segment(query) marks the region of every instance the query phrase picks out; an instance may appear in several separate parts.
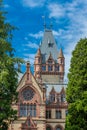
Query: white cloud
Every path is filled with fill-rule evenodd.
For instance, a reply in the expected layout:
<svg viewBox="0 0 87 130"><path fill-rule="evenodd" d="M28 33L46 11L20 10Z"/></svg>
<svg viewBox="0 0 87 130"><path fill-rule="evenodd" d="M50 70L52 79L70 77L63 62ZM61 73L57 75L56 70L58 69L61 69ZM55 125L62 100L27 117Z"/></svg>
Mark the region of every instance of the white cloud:
<svg viewBox="0 0 87 130"><path fill-rule="evenodd" d="M41 31L37 32L39 33L34 34L30 33L29 36L30 36L37 39L42 37L43 36L43 32Z"/></svg>
<svg viewBox="0 0 87 130"><path fill-rule="evenodd" d="M9 8L11 6L7 4L4 4L5 9L6 8Z"/></svg>
<svg viewBox="0 0 87 130"><path fill-rule="evenodd" d="M24 60L25 62L29 61L32 66L34 63L35 54L24 54Z"/></svg>
<svg viewBox="0 0 87 130"><path fill-rule="evenodd" d="M62 6L62 5L54 3L52 3L48 5L48 9L50 12L49 17L51 18L52 17L59 18L60 16L64 16L64 10Z"/></svg>
<svg viewBox="0 0 87 130"><path fill-rule="evenodd" d="M45 1L46 0L22 0L23 7L24 6L34 8L34 7L38 7L39 5L39 7L43 6L43 5Z"/></svg>
<svg viewBox="0 0 87 130"><path fill-rule="evenodd" d="M53 31L54 36L59 36L59 32L54 30Z"/></svg>
<svg viewBox="0 0 87 130"><path fill-rule="evenodd" d="M29 44L24 45L30 48L38 49L39 48L38 44L30 42L27 43Z"/></svg>
<svg viewBox="0 0 87 130"><path fill-rule="evenodd" d="M25 37L24 40L28 40L28 37Z"/></svg>

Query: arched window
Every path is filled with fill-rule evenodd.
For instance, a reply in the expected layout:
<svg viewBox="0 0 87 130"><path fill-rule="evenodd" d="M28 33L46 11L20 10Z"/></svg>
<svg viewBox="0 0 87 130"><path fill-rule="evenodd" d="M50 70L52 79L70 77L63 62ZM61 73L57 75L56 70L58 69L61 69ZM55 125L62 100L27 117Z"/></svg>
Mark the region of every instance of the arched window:
<svg viewBox="0 0 87 130"><path fill-rule="evenodd" d="M56 130L63 130L59 127L57 127Z"/></svg>
<svg viewBox="0 0 87 130"><path fill-rule="evenodd" d="M46 130L51 130L51 128L52 127L48 126L47 125Z"/></svg>
<svg viewBox="0 0 87 130"><path fill-rule="evenodd" d="M29 115L33 117L36 117L36 104L20 104L20 111L19 109L20 113L20 116L25 117Z"/></svg>
<svg viewBox="0 0 87 130"><path fill-rule="evenodd" d="M21 92L23 93L21 93L24 100L29 101L27 100L32 100L32 98L33 98L35 94L33 90L30 88L26 88Z"/></svg>

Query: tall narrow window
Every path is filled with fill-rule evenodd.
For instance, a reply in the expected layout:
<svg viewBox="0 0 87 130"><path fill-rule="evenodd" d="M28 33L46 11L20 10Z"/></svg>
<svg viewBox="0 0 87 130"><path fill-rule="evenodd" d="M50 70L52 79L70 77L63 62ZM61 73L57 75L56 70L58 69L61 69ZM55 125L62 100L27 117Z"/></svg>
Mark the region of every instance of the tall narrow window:
<svg viewBox="0 0 87 130"><path fill-rule="evenodd" d="M56 66L55 69L55 71L59 71L59 66Z"/></svg>
<svg viewBox="0 0 87 130"><path fill-rule="evenodd" d="M65 94L62 94L61 97L61 102L64 102L65 100Z"/></svg>
<svg viewBox="0 0 87 130"><path fill-rule="evenodd" d="M51 118L51 110L47 110L46 113L46 118L49 119Z"/></svg>
<svg viewBox="0 0 87 130"><path fill-rule="evenodd" d="M26 104L20 104L20 116L27 116L27 108Z"/></svg>
<svg viewBox="0 0 87 130"><path fill-rule="evenodd" d="M61 117L61 111L60 110L56 110L56 119L61 119L62 115Z"/></svg>
<svg viewBox="0 0 87 130"><path fill-rule="evenodd" d="M50 97L50 102L55 102L55 94L51 94Z"/></svg>
<svg viewBox="0 0 87 130"><path fill-rule="evenodd" d="M66 117L68 114L68 110L66 110L65 113Z"/></svg>
<svg viewBox="0 0 87 130"><path fill-rule="evenodd" d="M53 70L53 66L48 65L50 66L48 66L48 71L52 71Z"/></svg>
<svg viewBox="0 0 87 130"><path fill-rule="evenodd" d="M41 59L39 57L38 59L38 63L40 63Z"/></svg>

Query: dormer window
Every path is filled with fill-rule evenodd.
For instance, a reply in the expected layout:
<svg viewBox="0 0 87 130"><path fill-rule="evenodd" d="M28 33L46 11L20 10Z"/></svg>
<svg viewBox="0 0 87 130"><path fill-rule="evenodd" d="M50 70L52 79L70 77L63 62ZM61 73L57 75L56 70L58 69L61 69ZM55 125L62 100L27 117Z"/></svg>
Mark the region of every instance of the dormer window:
<svg viewBox="0 0 87 130"><path fill-rule="evenodd" d="M64 102L65 100L65 94L62 94L61 97L61 102Z"/></svg>
<svg viewBox="0 0 87 130"><path fill-rule="evenodd" d="M42 71L46 71L46 66L44 64L42 67Z"/></svg>
<svg viewBox="0 0 87 130"><path fill-rule="evenodd" d="M52 71L53 70L53 66L48 65L50 66L48 66L48 71Z"/></svg>
<svg viewBox="0 0 87 130"><path fill-rule="evenodd" d="M51 102L55 102L55 94L51 94L50 96L50 100Z"/></svg>
<svg viewBox="0 0 87 130"><path fill-rule="evenodd" d="M53 47L53 42L52 44L48 38L48 47Z"/></svg>

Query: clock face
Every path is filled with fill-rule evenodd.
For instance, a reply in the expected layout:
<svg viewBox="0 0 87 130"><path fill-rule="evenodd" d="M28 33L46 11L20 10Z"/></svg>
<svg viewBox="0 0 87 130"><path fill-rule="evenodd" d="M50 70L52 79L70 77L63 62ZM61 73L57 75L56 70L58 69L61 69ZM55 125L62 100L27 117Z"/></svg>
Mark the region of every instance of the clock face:
<svg viewBox="0 0 87 130"><path fill-rule="evenodd" d="M22 94L25 101L26 100L31 100L34 96L34 91L31 89L29 88L25 88L27 89L23 90Z"/></svg>

